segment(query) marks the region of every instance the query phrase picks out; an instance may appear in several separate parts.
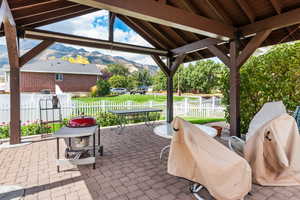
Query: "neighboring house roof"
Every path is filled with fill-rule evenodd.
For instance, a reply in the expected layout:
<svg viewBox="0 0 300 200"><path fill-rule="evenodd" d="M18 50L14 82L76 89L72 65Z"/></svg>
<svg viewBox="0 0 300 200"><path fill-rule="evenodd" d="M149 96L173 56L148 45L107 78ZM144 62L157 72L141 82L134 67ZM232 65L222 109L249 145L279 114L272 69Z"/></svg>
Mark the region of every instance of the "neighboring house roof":
<svg viewBox="0 0 300 200"><path fill-rule="evenodd" d="M28 64L24 65L21 69L21 72L27 72L48 73L53 73L72 74L76 74L95 75L102 75L101 70L100 72L101 66L94 64L74 64L67 61L61 60L45 60L43 61L38 61ZM3 70L6 71L10 71L9 66L10 65L4 65Z"/></svg>

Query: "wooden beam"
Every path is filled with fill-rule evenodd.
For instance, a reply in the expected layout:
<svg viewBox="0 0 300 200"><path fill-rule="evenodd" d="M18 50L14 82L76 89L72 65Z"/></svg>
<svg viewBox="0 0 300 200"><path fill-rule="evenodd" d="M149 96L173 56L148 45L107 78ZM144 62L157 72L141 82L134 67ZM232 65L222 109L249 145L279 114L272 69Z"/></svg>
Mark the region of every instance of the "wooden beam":
<svg viewBox="0 0 300 200"><path fill-rule="evenodd" d="M3 25L4 23L4 28L6 40L8 54L10 69L10 144L19 144L21 141L20 114L20 69L19 54L17 38L17 34L16 27L10 24L10 23L7 18L4 18Z"/></svg>
<svg viewBox="0 0 300 200"><path fill-rule="evenodd" d="M270 34L273 31L271 30L267 30L259 33L251 39L238 57L236 62L236 66L239 68L244 64L246 60L250 57L257 48L259 48L264 41Z"/></svg>
<svg viewBox="0 0 300 200"><path fill-rule="evenodd" d="M180 65L181 64L182 64L184 59L186 56L186 54L182 54L177 57L176 58L172 65L170 69L171 73L170 75L173 77Z"/></svg>
<svg viewBox="0 0 300 200"><path fill-rule="evenodd" d="M246 14L249 19L251 23L254 23L255 19L256 18L254 13L250 6L249 5L245 0L236 0L239 5L244 12Z"/></svg>
<svg viewBox="0 0 300 200"><path fill-rule="evenodd" d="M151 55L152 58L155 62L160 68L167 77L170 76L170 70L161 59L159 56L155 55Z"/></svg>
<svg viewBox="0 0 300 200"><path fill-rule="evenodd" d="M201 40L185 45L184 46L173 49L170 51L175 55L186 54L194 52L207 48L207 46L219 44L223 43L225 42L217 39L210 38L206 38L206 39Z"/></svg>
<svg viewBox="0 0 300 200"><path fill-rule="evenodd" d="M53 32L41 30L35 30L26 30L25 33L25 38L35 39L40 40L51 40L55 42L57 42L69 44L89 47L94 48L106 49L120 51L150 55L154 54L157 55L165 56L169 53L167 52L169 51L152 48L139 46L128 44L116 42L112 42L107 40L101 40L78 36L67 34Z"/></svg>
<svg viewBox="0 0 300 200"><path fill-rule="evenodd" d="M296 9L292 10L263 20L257 21L254 23L240 27L240 30L243 36L247 37L255 34L262 31L269 30L267 29L275 30L300 23L300 7Z"/></svg>
<svg viewBox="0 0 300 200"><path fill-rule="evenodd" d="M230 96L230 107L229 111L230 115L230 135L232 136L236 136L240 137L241 136L240 129L240 74L239 69L236 62L237 60L238 52L237 41L232 41L230 44Z"/></svg>
<svg viewBox="0 0 300 200"><path fill-rule="evenodd" d="M68 0L70 1L101 9L109 10L113 12L132 17L175 28L203 35L214 38L218 38L220 39L227 40L234 37L234 33L236 30L233 26L229 25L195 14L189 12L169 5L160 3L155 1L147 1L125 0L113 0L115 1L107 0Z"/></svg>
<svg viewBox="0 0 300 200"><path fill-rule="evenodd" d="M114 39L114 27L115 19L116 15L114 13L110 12L109 13L109 41L111 41L111 43Z"/></svg>
<svg viewBox="0 0 300 200"><path fill-rule="evenodd" d="M230 58L216 46L214 45L210 45L212 46L208 46L208 50L214 55L222 61L225 65L230 66Z"/></svg>
<svg viewBox="0 0 300 200"><path fill-rule="evenodd" d="M55 42L50 40L46 40L44 41L43 41L32 49L26 53L22 56L21 55L20 62L20 67L22 66L31 60L54 43Z"/></svg>

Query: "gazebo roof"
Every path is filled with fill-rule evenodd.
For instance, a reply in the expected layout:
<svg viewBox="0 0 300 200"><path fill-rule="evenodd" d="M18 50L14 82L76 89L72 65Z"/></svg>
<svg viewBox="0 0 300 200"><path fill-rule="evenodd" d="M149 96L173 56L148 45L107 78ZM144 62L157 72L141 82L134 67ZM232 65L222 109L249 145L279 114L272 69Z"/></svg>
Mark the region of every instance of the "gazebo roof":
<svg viewBox="0 0 300 200"><path fill-rule="evenodd" d="M273 31L262 44L262 46L271 45L289 41L300 40L299 24L296 21L300 18L292 20L296 15L300 13L300 0L225 0L155 0L142 1L145 6L160 3L162 10L166 8L168 17L174 18L182 16L178 11L190 14L191 19L197 15L207 20L211 20L210 26L224 25L224 36L228 36L226 27L229 27L242 37L241 42L242 47L245 46L252 36L259 31L270 27ZM68 1L64 0L7 0L12 11L18 30L23 29L31 29L72 18L100 10L101 5L105 9L111 10L130 27L156 48L169 51L183 46L184 45L210 37L210 35L197 32L178 27L173 24L166 26L166 23L154 23L157 21L145 17L146 21L127 13L117 9L118 4L123 4L120 0L111 1L105 0L86 1L76 0ZM204 48L185 56L185 62L214 56L211 52ZM229 43L225 43L217 45L223 52L227 52ZM280 20L287 20L291 21L289 26L280 27ZM156 11L161 16L160 10L153 10L154 16ZM124 1L123 2L129 4L134 0ZM144 14L148 12L147 8L143 9ZM112 3L112 7L105 5ZM3 25L0 34L3 34ZM225 39L217 36L215 38ZM100 4L92 4L96 2ZM232 37L227 38L232 40Z"/></svg>

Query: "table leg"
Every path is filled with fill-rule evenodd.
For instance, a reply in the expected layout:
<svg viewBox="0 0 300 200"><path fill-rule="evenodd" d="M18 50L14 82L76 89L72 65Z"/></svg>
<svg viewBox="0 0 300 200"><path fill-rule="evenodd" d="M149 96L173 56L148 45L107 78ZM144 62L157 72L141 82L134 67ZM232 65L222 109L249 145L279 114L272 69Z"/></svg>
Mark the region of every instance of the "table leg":
<svg viewBox="0 0 300 200"><path fill-rule="evenodd" d="M93 169L97 168L96 167L96 155L95 142L96 144L95 139L95 132L93 135L93 156L95 159L95 163L93 163Z"/></svg>
<svg viewBox="0 0 300 200"><path fill-rule="evenodd" d="M59 138L57 138L57 162L59 159ZM60 172L60 167L58 163L57 166L57 172Z"/></svg>
<svg viewBox="0 0 300 200"><path fill-rule="evenodd" d="M120 115L119 118L119 126L120 130L119 130L118 134L120 134L124 131L123 130L125 127L126 120L124 115Z"/></svg>
<svg viewBox="0 0 300 200"><path fill-rule="evenodd" d="M103 156L103 146L101 144L100 138L101 134L100 125L98 125L98 147L99 147L98 151L100 154L100 156Z"/></svg>

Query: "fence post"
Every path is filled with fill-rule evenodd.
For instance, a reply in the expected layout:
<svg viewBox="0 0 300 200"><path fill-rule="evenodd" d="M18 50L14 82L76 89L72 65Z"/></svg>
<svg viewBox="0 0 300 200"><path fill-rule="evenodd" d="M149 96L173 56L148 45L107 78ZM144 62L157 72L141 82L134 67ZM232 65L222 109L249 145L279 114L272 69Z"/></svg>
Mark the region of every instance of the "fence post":
<svg viewBox="0 0 300 200"><path fill-rule="evenodd" d="M152 108L153 106L153 101L149 101L149 107Z"/></svg>
<svg viewBox="0 0 300 200"><path fill-rule="evenodd" d="M184 111L186 117L188 114L188 98L185 98L184 103Z"/></svg>
<svg viewBox="0 0 300 200"><path fill-rule="evenodd" d="M215 108L215 96L213 96L212 99L212 109L214 112Z"/></svg>

